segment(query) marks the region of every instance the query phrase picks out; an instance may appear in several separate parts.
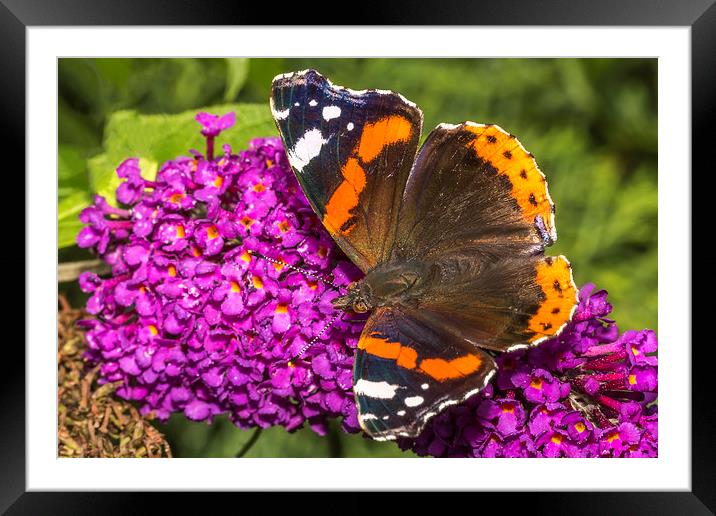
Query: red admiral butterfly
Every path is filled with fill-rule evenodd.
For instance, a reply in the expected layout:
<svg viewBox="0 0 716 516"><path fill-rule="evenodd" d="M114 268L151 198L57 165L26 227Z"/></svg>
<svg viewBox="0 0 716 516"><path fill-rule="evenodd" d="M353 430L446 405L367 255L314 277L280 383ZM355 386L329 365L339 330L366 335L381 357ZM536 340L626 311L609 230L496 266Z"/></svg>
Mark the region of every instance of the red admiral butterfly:
<svg viewBox="0 0 716 516"><path fill-rule="evenodd" d="M315 70L280 75L273 80L271 108L297 179L323 224L347 256L365 273L365 277L350 286L347 294L336 299L333 304L344 311L371 312L358 343L353 380L361 427L377 440L417 436L432 416L484 389L497 368L492 354L534 346L560 332L576 309L577 293L566 257L544 257L544 248L555 241L554 209L544 176L532 156L515 137L497 126L466 122L459 125L439 124L417 150L423 121L421 109L398 93L379 90L356 91L335 86Z"/></svg>

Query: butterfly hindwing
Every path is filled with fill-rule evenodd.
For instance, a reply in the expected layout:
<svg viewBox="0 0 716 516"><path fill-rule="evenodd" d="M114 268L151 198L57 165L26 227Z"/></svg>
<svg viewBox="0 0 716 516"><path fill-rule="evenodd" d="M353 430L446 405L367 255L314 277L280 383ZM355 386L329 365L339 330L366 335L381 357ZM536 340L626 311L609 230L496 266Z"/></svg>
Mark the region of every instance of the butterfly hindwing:
<svg viewBox="0 0 716 516"><path fill-rule="evenodd" d="M424 324L459 336L475 346L502 352L533 346L559 333L570 319L577 305L577 291L573 279L570 265L565 257L524 256L508 257L492 262L482 262L477 270L459 263L464 257L456 258L448 256L441 257L436 263L442 273L434 279L419 302L415 316Z"/></svg>
<svg viewBox="0 0 716 516"><path fill-rule="evenodd" d="M273 82L271 102L272 112L282 137L290 163L308 199L328 231L351 260L365 272L385 259L394 240L400 201L416 152L422 125L422 112L399 94L377 90L355 91L335 86L317 72L309 70L276 77Z"/></svg>
<svg viewBox="0 0 716 516"><path fill-rule="evenodd" d="M380 308L370 316L359 341L354 370L354 388L361 427L376 440L394 439L399 436L415 437L420 433L429 419L449 405L457 404L484 388L495 370L495 363L490 355L452 334L424 325L411 313L398 308Z"/></svg>

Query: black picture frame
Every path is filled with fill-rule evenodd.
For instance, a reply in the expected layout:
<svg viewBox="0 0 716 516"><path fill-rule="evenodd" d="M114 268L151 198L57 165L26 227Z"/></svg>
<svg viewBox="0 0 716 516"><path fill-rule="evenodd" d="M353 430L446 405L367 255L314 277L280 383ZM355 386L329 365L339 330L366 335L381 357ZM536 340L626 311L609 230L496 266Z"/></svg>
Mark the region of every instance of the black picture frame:
<svg viewBox="0 0 716 516"><path fill-rule="evenodd" d="M438 8L418 7L408 0L352 11L328 23L348 22L352 24L465 25L687 26L691 28L692 118L692 168L713 176L712 152L714 132L712 121L716 112L716 0L603 0L599 2L584 0L503 0L496 2L441 0ZM26 29L31 26L102 25L215 25L305 23L316 25L315 13L337 11L313 2L310 10L265 13L254 4L215 1L111 0L0 0L0 52L3 56L2 91L0 99L6 132L6 160L13 161L14 170L25 170L25 101ZM510 513L520 508L538 514L716 514L716 419L711 398L712 363L706 355L707 346L692 347L692 490L688 492L611 492L529 493L508 495ZM121 514L142 512L148 506L144 495L129 493L90 493L26 492L25 389L25 352L16 339L6 339L3 356L6 365L0 378L0 465L0 512L11 514ZM5 255L3 263L7 270L24 270L25 275L32 273L25 266L24 248L16 242L12 256ZM167 511L173 505L189 508L185 496L168 494L162 497L162 508ZM479 507L504 505L506 495L482 493ZM7 274L4 284L15 292L25 291L17 274ZM699 305L693 300L693 320L704 320L709 306ZM359 503L351 493L341 503L343 509L367 505L364 497ZM692 328L684 328L684 350L691 344ZM17 173L15 193L25 189L25 182ZM695 217L692 231L700 230ZM406 512L411 501L402 500ZM292 496L291 506L301 503Z"/></svg>

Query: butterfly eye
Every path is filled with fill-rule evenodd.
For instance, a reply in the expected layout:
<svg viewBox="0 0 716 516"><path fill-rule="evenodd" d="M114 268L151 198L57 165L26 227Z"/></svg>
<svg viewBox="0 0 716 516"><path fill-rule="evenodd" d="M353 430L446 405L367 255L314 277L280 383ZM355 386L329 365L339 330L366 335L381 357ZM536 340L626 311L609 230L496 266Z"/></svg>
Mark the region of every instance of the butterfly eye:
<svg viewBox="0 0 716 516"><path fill-rule="evenodd" d="M365 302L360 300L358 300L354 302L353 307L354 312L359 313L364 313L368 311L368 308Z"/></svg>

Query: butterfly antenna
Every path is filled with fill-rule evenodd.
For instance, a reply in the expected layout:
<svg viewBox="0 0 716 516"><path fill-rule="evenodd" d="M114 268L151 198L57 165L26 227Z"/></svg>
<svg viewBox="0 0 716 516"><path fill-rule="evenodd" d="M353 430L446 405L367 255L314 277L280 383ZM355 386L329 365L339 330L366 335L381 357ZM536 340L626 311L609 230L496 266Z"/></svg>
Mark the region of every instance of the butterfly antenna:
<svg viewBox="0 0 716 516"><path fill-rule="evenodd" d="M291 269L303 274L304 275L318 280L333 287L335 290L345 290L346 287L337 285L331 281L317 273L289 264L282 260L274 259L256 251L248 250L249 254L268 261L277 265Z"/></svg>
<svg viewBox="0 0 716 516"><path fill-rule="evenodd" d="M333 316L325 326L308 342L301 348L299 352L295 355L288 361L288 365L292 367L294 366L296 361L300 359L302 355L320 339L323 335L333 324L341 315L341 311Z"/></svg>

